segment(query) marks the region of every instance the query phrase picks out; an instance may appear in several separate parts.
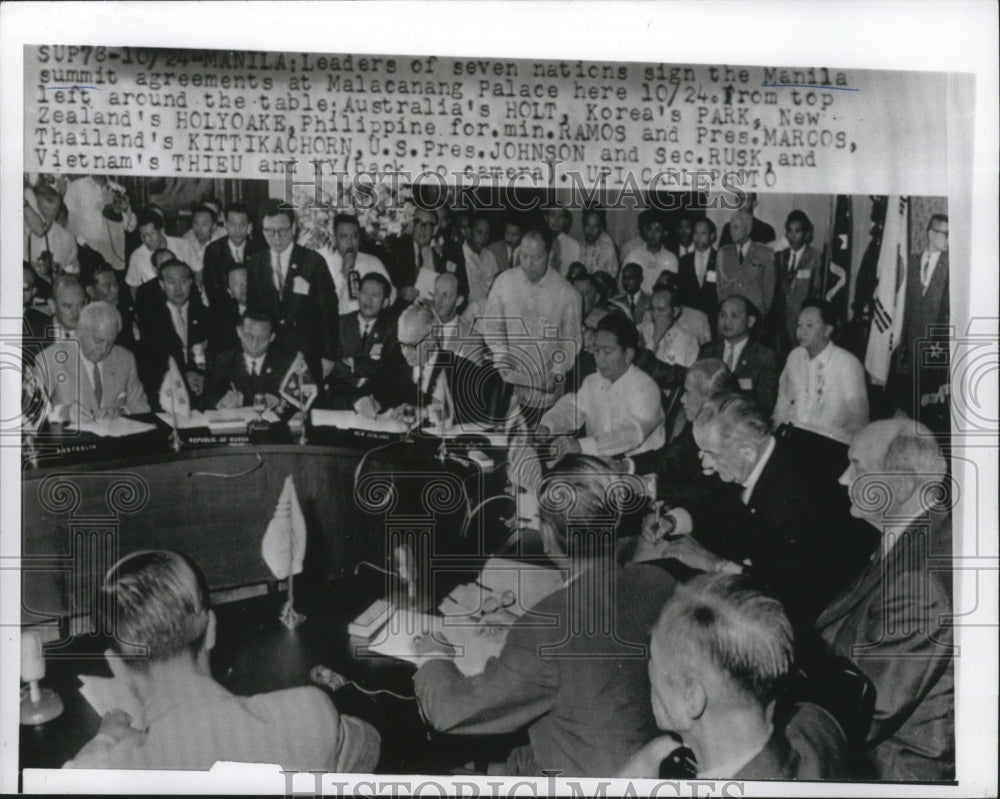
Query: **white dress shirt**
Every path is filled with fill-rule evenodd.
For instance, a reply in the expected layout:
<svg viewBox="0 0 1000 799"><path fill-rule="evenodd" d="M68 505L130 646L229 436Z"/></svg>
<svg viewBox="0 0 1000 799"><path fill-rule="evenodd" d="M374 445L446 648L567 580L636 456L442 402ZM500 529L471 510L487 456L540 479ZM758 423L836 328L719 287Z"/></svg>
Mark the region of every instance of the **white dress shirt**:
<svg viewBox="0 0 1000 799"><path fill-rule="evenodd" d="M153 251L151 251L143 244L131 254L125 280L127 285L136 288L148 281L158 277L158 273L152 262ZM182 238L170 236L164 236L166 242L164 246L178 259L188 263L185 259L186 246Z"/></svg>
<svg viewBox="0 0 1000 799"><path fill-rule="evenodd" d="M679 264L678 257L664 247L652 254L644 243L643 245L628 252L622 260L623 265L630 263L637 263L643 267L643 281L640 289L650 294L657 279L664 270L674 273L678 272Z"/></svg>
<svg viewBox="0 0 1000 799"><path fill-rule="evenodd" d="M779 391L774 416L775 424L790 422L797 427L810 430L846 443L869 421L868 405L863 367L855 356L831 342L813 359L802 345L790 353L779 381Z"/></svg>
<svg viewBox="0 0 1000 799"><path fill-rule="evenodd" d="M480 309L485 304L493 279L500 269L492 252L485 248L477 254L466 241L463 246L468 286L468 304L475 309Z"/></svg>
<svg viewBox="0 0 1000 799"><path fill-rule="evenodd" d="M749 475L743 483L744 489L741 496L741 500L744 505L748 504L757 483L763 471L774 451L776 447L776 440L773 436L769 436L767 444L764 451Z"/></svg>
<svg viewBox="0 0 1000 799"><path fill-rule="evenodd" d="M589 455L610 456L624 454L629 456L662 447L665 441L664 419L660 389L648 375L633 364L613 383L596 372L585 378L578 393L564 395L542 417L541 422L555 435L573 433L583 423L587 435L579 440L582 452Z"/></svg>
<svg viewBox="0 0 1000 799"><path fill-rule="evenodd" d="M699 345L694 335L677 322L666 331L653 350L654 344L655 327L652 319L647 317L637 326L645 347L652 350L657 359L668 364L675 364L688 367L698 359Z"/></svg>

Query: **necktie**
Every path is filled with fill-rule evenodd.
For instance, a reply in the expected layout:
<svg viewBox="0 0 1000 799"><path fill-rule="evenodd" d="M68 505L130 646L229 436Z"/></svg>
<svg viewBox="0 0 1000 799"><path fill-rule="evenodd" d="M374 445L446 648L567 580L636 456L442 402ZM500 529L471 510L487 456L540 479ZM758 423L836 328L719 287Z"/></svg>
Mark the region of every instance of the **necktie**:
<svg viewBox="0 0 1000 799"><path fill-rule="evenodd" d="M423 268L424 262L423 247L418 245L417 250L417 269L418 271Z"/></svg>
<svg viewBox="0 0 1000 799"><path fill-rule="evenodd" d="M930 263L930 253L924 253L921 268L921 284L923 289L926 290L929 281Z"/></svg>
<svg viewBox="0 0 1000 799"><path fill-rule="evenodd" d="M734 372L734 346L727 341L724 346L725 350L724 361L730 372Z"/></svg>
<svg viewBox="0 0 1000 799"><path fill-rule="evenodd" d="M186 361L187 339L187 326L183 308L181 307L175 307L175 330L183 345L185 352L185 359Z"/></svg>
<svg viewBox="0 0 1000 799"><path fill-rule="evenodd" d="M253 361L253 376L256 377L260 376L261 372L261 361L259 357Z"/></svg>
<svg viewBox="0 0 1000 799"><path fill-rule="evenodd" d="M275 286L280 296L283 286L283 278L281 268L280 257L279 253L272 251L272 266L274 277L274 282Z"/></svg>
<svg viewBox="0 0 1000 799"><path fill-rule="evenodd" d="M741 266L744 260L744 254L742 244L737 246L738 257L738 261Z"/></svg>
<svg viewBox="0 0 1000 799"><path fill-rule="evenodd" d="M633 296L630 295L629 300L631 316L635 322L636 308L636 302Z"/></svg>
<svg viewBox="0 0 1000 799"><path fill-rule="evenodd" d="M367 345L370 334L371 333L372 323L368 322L362 323L362 346Z"/></svg>
<svg viewBox="0 0 1000 799"><path fill-rule="evenodd" d="M796 277L796 268L797 254L795 251L791 251L789 256L788 275L787 274L788 288L790 289Z"/></svg>
<svg viewBox="0 0 1000 799"><path fill-rule="evenodd" d="M100 408L102 403L103 389L99 364L95 363L93 365L93 386L97 407Z"/></svg>

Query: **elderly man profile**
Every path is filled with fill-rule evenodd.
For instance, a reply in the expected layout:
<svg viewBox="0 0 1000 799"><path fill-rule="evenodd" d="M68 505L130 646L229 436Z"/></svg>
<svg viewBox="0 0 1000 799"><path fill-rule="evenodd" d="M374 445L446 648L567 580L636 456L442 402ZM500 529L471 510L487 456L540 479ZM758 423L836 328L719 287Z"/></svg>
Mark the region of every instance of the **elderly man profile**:
<svg viewBox="0 0 1000 799"><path fill-rule="evenodd" d="M209 655L217 639L217 619L209 604L208 584L198 566L178 552L146 550L122 557L107 573L101 586L102 601L95 604L95 622L101 630L114 631L114 642L104 654L116 678L137 698L145 719L135 719L119 708L104 715L98 733L65 767L208 770L218 761L275 763L292 770L371 771L378 760L381 740L376 730L360 719L338 713L331 700L317 687L300 687L249 696L235 696L212 678Z"/></svg>
<svg viewBox="0 0 1000 799"><path fill-rule="evenodd" d="M755 589L744 575L701 575L679 586L664 607L652 634L649 670L653 710L659 729L674 733L651 740L622 767L618 776L636 778L678 776L660 773L662 762L681 746L678 735L694 756L697 779L807 780L847 778L846 739L836 720L825 710L813 704L797 704L785 724L775 714L779 690L793 666L793 628L779 602Z"/></svg>
<svg viewBox="0 0 1000 799"><path fill-rule="evenodd" d="M616 569L610 557L623 515L621 500L630 480L618 474L604 460L583 454L564 457L538 486L541 532L546 553L568 572L566 582L513 623L498 656L490 658L481 673L466 678L454 664L450 648L430 635L425 637L424 661L414 676L415 693L425 718L437 730L453 734L478 735L514 732L526 728L530 744L513 749L499 773L538 776L545 770L558 769L566 776L611 776L654 733L644 641L675 583L666 571L640 563Z"/></svg>
<svg viewBox="0 0 1000 799"><path fill-rule="evenodd" d="M428 419L435 423L446 421L461 424L483 424L488 426L500 423L505 419L504 388L499 373L489 364L478 363L458 353L443 349L433 311L420 303L406 307L398 319L397 340L405 364L388 365L373 376L360 390L353 402L353 408L357 413L373 418L388 408L392 419L403 419L409 406L418 418Z"/></svg>
<svg viewBox="0 0 1000 799"><path fill-rule="evenodd" d="M717 474L720 485L702 501L670 510L662 520L648 519L637 559L673 558L704 572L749 570L782 601L799 629L809 627L827 601L861 569L861 563L867 552L855 550L862 542L851 542L843 530L838 537L838 515L833 492L815 482L790 440L772 436L769 421L756 403L741 393L722 393L705 402L694 423L693 432L704 470ZM665 533L677 536L672 539L660 539Z"/></svg>
<svg viewBox="0 0 1000 799"><path fill-rule="evenodd" d="M579 452L592 455L610 456L624 454L630 455L661 447L665 441L664 420L660 390L655 381L633 363L639 344L638 332L631 321L619 314L607 314L597 325L594 343L594 355L598 372L586 376L576 394L565 394L542 418L537 431L539 435L554 435L553 448L556 457ZM576 438L571 435L582 425L586 428L584 437Z"/></svg>
<svg viewBox="0 0 1000 799"><path fill-rule="evenodd" d="M935 556L948 563L952 554L950 511L933 500L950 492L934 490L946 479L947 464L928 428L908 418L872 422L855 436L849 450L850 464L840 482L851 487L852 514L880 532L882 542L865 568L820 614L815 627L833 653L853 658L876 688L874 716L865 741L873 776L881 780L951 780L955 778L954 659L950 572L932 566ZM880 501L872 503L866 482L873 486Z"/></svg>
<svg viewBox="0 0 1000 799"><path fill-rule="evenodd" d="M53 408L51 421L77 423L149 412L150 407L138 375L134 356L125 348L114 344L121 327L121 315L114 306L102 301L96 301L85 307L80 313L75 340L59 341L42 351L37 362L49 400Z"/></svg>

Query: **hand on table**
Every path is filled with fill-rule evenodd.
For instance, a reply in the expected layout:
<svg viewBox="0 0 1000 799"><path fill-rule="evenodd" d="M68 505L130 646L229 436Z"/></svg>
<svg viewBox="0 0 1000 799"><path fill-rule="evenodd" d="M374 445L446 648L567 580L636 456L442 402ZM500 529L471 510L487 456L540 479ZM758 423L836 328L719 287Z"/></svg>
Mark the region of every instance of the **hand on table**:
<svg viewBox="0 0 1000 799"><path fill-rule="evenodd" d="M379 404L372 396L368 395L361 398L355 402L354 407L355 412L362 416L372 419L376 418L379 414L380 408Z"/></svg>
<svg viewBox="0 0 1000 799"><path fill-rule="evenodd" d="M217 402L216 409L227 409L243 407L244 403L243 393L238 391L233 387Z"/></svg>
<svg viewBox="0 0 1000 799"><path fill-rule="evenodd" d="M438 634L428 633L414 637L413 644L414 653L422 657L429 658L435 657L448 658L452 658L455 653L454 648Z"/></svg>

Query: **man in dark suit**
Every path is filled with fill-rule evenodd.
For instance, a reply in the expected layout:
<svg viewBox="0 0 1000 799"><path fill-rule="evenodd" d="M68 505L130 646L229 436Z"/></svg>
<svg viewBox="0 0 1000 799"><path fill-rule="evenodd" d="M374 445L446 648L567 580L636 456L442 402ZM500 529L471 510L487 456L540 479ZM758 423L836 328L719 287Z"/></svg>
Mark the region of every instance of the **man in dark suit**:
<svg viewBox="0 0 1000 799"><path fill-rule="evenodd" d="M763 245L768 245L776 240L776 234L773 226L752 215L758 203L757 193L746 193L744 202L741 209L750 215L751 228L750 233L750 240ZM724 226L720 240L720 247L734 242L729 223Z"/></svg>
<svg viewBox="0 0 1000 799"><path fill-rule="evenodd" d="M319 253L294 243L296 228L293 211L283 207L280 200L270 199L264 205L261 212L261 226L269 248L252 256L247 260L248 276L247 307L253 314L265 314L277 322L277 337L284 347L302 352L311 373L320 381L330 374L339 355L339 310L337 294L326 262Z"/></svg>
<svg viewBox="0 0 1000 799"><path fill-rule="evenodd" d="M692 429L704 469L717 474L718 488L702 501L671 510L657 528L644 531L645 541L658 558L675 558L700 571L749 571L784 604L799 630L808 630L824 605L856 575L866 554L860 542L843 537L833 487L818 485L796 457L796 449L771 434L770 423L754 400L740 393L722 393L706 401ZM657 529L680 537L666 541L658 541ZM651 559L640 545L639 559Z"/></svg>
<svg viewBox="0 0 1000 799"><path fill-rule="evenodd" d="M373 376L358 392L352 407L359 413L373 417L384 409L392 409L395 418L402 418L404 405L414 406L418 416L436 423L445 418L456 424L483 424L491 426L502 424L506 420L511 392L492 364L476 362L440 347L433 311L419 304L406 308L398 319L397 336L403 364L398 357Z"/></svg>
<svg viewBox="0 0 1000 799"><path fill-rule="evenodd" d="M643 267L639 264L630 262L623 265L621 273L621 281L624 291L613 299L617 304L627 311L633 322L637 325L642 322L651 306L651 295L642 290L643 274Z"/></svg>
<svg viewBox="0 0 1000 799"><path fill-rule="evenodd" d="M740 389L755 397L766 414L771 415L777 398L780 370L774 352L750 338L751 331L758 323L760 318L759 311L744 297L735 294L720 305L718 324L720 340L708 343L701 348L699 358L715 358L723 361L730 369Z"/></svg>
<svg viewBox="0 0 1000 799"><path fill-rule="evenodd" d="M221 353L215 358L207 377L205 396L205 408L225 408L246 407L252 405L255 394L263 394L268 409L276 409L281 403L280 390L281 382L298 353L283 348L276 344L272 321L265 316L256 316L247 312L237 329L239 346Z"/></svg>
<svg viewBox="0 0 1000 799"><path fill-rule="evenodd" d="M954 780L955 769L953 625L950 570L933 566L934 559L951 564L952 547L949 509L928 505L928 497L954 494L935 490L946 478L946 464L929 429L907 418L873 422L855 436L849 451L850 465L840 481L851 488L852 514L879 532L881 541L867 566L820 614L815 627L833 654L851 658L875 686L875 711L865 741L873 777L882 780ZM872 492L864 489L865 482L877 489L878 501L871 503Z"/></svg>
<svg viewBox="0 0 1000 799"><path fill-rule="evenodd" d="M203 277L205 291L214 315L216 308L227 304L228 277L230 268L236 264L243 264L257 251L252 238L253 227L250 213L246 206L239 203L233 203L226 208L225 223L227 236L211 242L205 249Z"/></svg>
<svg viewBox="0 0 1000 799"><path fill-rule="evenodd" d="M773 303L776 284L774 253L769 247L756 243L750 238L751 218L748 213L740 211L733 214L730 222L733 238L732 243L723 245L720 249L717 258L717 279L716 284L719 300L723 301L731 295L742 295L752 302L763 314L763 320L767 319Z"/></svg>
<svg viewBox="0 0 1000 799"><path fill-rule="evenodd" d="M743 575L700 575L678 586L665 605L652 634L650 669L652 704L658 728L673 734L653 739L632 756L617 776L635 778L697 777L720 779L836 779L849 777L846 739L835 718L817 705L798 705L786 724L774 710L781 701L781 689L794 668L794 643L791 625L779 601L762 593ZM680 736L696 765L687 773L663 773L661 763L680 748Z"/></svg>
<svg viewBox="0 0 1000 799"><path fill-rule="evenodd" d="M693 236L694 250L682 256L679 261L678 284L679 304L700 310L713 320L718 310L717 278L716 265L717 251L712 247L717 232L714 224L709 218L701 218L694 221Z"/></svg>
<svg viewBox="0 0 1000 799"><path fill-rule="evenodd" d="M495 256L499 271L503 271L516 265L515 258L524 231L524 227L520 219L513 215L508 215L504 221L504 231L503 238L490 244L488 248Z"/></svg>
<svg viewBox="0 0 1000 799"><path fill-rule="evenodd" d="M763 339L776 353L782 361L797 344L797 332L798 316L806 299L822 299L823 274L820 253L810 245L813 235L813 224L805 213L799 210L794 210L786 217L785 236L789 243L789 248L778 252L775 257L776 281L774 304Z"/></svg>
<svg viewBox="0 0 1000 799"><path fill-rule="evenodd" d="M397 244L392 253L387 267L393 284L397 290L397 299L396 304L399 310L414 301L419 294L418 281L421 285L432 282L425 279L418 280L423 269L436 273L444 271L445 265L442 257L432 244L437 225L437 218L434 212L423 208L417 208L414 212L412 224L412 232L399 237Z"/></svg>
<svg viewBox="0 0 1000 799"><path fill-rule="evenodd" d="M183 261L171 260L159 266L159 281L163 294L157 302L151 299L139 321L140 340L139 349L139 375L148 397L158 398L162 381L169 368L169 359L173 358L185 380L192 408L199 408L204 391L204 378L209 321L199 293L192 290L194 278L192 269Z"/></svg>
<svg viewBox="0 0 1000 799"><path fill-rule="evenodd" d="M912 417L926 424L937 433L950 430L950 405L947 395L949 375L949 335L947 329L950 319L948 238L948 216L938 214L931 217L927 231L927 247L923 252L910 258L907 273L903 323L899 346L895 353L891 382L893 399L897 407Z"/></svg>
<svg viewBox="0 0 1000 799"><path fill-rule="evenodd" d="M237 331L247 310L247 289L248 279L246 264L233 262L229 266L226 295L222 298L217 298L210 309L211 327L208 343L209 362L221 353L239 347L240 341Z"/></svg>
<svg viewBox="0 0 1000 799"><path fill-rule="evenodd" d="M335 408L350 407L349 398L388 363L393 363L396 357L396 325L388 310L392 285L381 274L372 272L361 277L358 295L359 310L341 316L339 321L341 354L328 380L327 395Z"/></svg>

